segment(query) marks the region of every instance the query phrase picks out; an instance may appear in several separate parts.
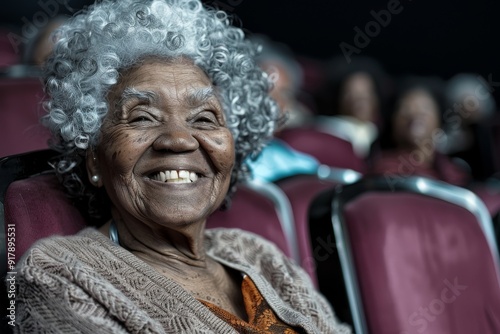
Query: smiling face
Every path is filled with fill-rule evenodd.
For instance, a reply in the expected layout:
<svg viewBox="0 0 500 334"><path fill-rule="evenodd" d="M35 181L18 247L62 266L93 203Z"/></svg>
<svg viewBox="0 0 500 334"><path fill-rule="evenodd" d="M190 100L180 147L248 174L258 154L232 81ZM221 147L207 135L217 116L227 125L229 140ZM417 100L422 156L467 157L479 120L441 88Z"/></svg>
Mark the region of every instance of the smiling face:
<svg viewBox="0 0 500 334"><path fill-rule="evenodd" d="M100 175L99 186L104 186L121 218L136 219L149 225L158 224L171 228L204 221L222 202L227 192L234 160L234 147L232 135L225 124L223 110L210 80L201 69L184 59L178 59L173 61L157 60L146 61L139 67L126 71L119 82L108 94L109 111L102 125L100 143L96 150L96 160L92 159L92 154L88 154L87 165L90 175Z"/></svg>

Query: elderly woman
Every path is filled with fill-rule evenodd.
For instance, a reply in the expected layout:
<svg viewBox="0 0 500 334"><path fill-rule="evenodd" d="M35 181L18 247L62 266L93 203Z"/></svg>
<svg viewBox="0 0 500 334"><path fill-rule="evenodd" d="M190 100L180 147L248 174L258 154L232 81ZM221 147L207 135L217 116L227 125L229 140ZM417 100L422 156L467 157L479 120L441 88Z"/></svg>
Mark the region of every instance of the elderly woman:
<svg viewBox="0 0 500 334"><path fill-rule="evenodd" d="M56 147L62 152L55 170L72 195L88 197L92 213L107 203L111 218L98 229L88 228L71 237L54 237L40 241L25 254L19 269L18 313L16 330L20 332L149 333L345 333L350 329L339 324L325 299L315 291L305 273L278 251L275 246L254 235L237 230L217 229L204 231L206 218L223 203L247 173L243 162L248 156L256 155L273 132L279 113L277 106L268 96L269 85L267 77L253 61L254 47L244 40L242 31L230 25L224 12L206 9L196 0L101 1L69 21L60 30L53 54L47 62L45 80L49 99L45 121L56 137ZM103 189L109 201L97 201L93 193Z"/></svg>

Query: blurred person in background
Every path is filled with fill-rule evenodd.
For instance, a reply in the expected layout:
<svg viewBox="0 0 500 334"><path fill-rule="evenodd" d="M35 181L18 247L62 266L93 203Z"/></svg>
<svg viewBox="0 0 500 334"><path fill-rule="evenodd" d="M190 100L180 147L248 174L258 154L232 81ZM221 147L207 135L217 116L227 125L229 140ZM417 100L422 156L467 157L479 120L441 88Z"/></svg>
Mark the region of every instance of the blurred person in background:
<svg viewBox="0 0 500 334"><path fill-rule="evenodd" d="M304 104L300 102L298 97L300 92L303 81L303 72L301 66L288 46L279 42L273 41L268 37L264 35L252 35L251 40L255 43L260 45L261 51L256 60L260 66L270 77L273 84L273 88L270 94L273 99L277 102L280 108L286 115L286 121L278 131L284 128L304 126L310 122L313 115Z"/></svg>
<svg viewBox="0 0 500 334"><path fill-rule="evenodd" d="M327 80L319 103L320 108L316 123L316 129L351 142L355 153L362 158L368 158L373 144L379 136L380 112L382 106L384 93L381 88L385 85L387 76L379 63L372 58L362 57L354 58L348 65L343 57L337 57L330 61L327 67Z"/></svg>
<svg viewBox="0 0 500 334"><path fill-rule="evenodd" d="M9 38L9 34L18 29L4 24L0 24L0 71L5 71L5 68L18 64L19 60L18 54L14 48Z"/></svg>
<svg viewBox="0 0 500 334"><path fill-rule="evenodd" d="M8 64L4 71L7 77L21 78L30 77L40 77L42 74L42 68L45 62L52 52L57 39L57 29L67 20L67 16L59 15L52 18L44 25L36 29L31 37L25 39L21 45L21 57L19 57L19 62L15 62Z"/></svg>
<svg viewBox="0 0 500 334"><path fill-rule="evenodd" d="M447 140L443 143L441 150L448 155L462 159L469 165L472 176L476 180L483 181L495 173L495 166L493 141L490 124L495 115L496 109L496 104L491 92L492 90L485 79L478 75L462 73L456 75L449 80L446 87L446 99L448 107L444 114L444 121L443 128L446 132Z"/></svg>
<svg viewBox="0 0 500 334"><path fill-rule="evenodd" d="M56 30L67 20L67 17L60 15L62 16L57 16L52 19L33 36L28 42L24 50L23 58L22 60L24 64L42 67L46 60L52 52L57 38Z"/></svg>
<svg viewBox="0 0 500 334"><path fill-rule="evenodd" d="M267 36L255 35L250 38L255 44L259 45L261 52L256 59L258 64L269 76L273 84L270 96L277 102L282 114L282 121L279 127L275 130L275 134L287 127L298 127L309 124L312 114L297 98L302 82L302 71L300 65L286 45L270 40ZM266 182L274 182L280 179L299 174L315 174L320 164L315 158L307 154L297 151L278 138L273 138L269 144L264 148L255 160L246 159L254 180Z"/></svg>
<svg viewBox="0 0 500 334"><path fill-rule="evenodd" d="M465 168L438 151L437 147L445 140L446 136L441 128L442 108L442 97L443 81L437 78L425 78L409 77L402 80L394 100L394 105L386 119L387 124L382 139L383 150L374 162L373 173L378 174L390 175L394 177L423 176L447 182L454 185L463 186L468 184L470 177Z"/></svg>

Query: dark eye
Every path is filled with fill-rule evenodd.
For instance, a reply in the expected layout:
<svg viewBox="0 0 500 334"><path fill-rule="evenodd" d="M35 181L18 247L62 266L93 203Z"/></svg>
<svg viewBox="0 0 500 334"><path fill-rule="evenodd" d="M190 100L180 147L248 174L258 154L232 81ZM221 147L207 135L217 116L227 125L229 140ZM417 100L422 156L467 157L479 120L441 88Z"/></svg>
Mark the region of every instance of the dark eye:
<svg viewBox="0 0 500 334"><path fill-rule="evenodd" d="M216 116L215 116L213 112L209 111L204 111L200 113L194 118L194 122L197 124L212 125L218 125L219 123Z"/></svg>
<svg viewBox="0 0 500 334"><path fill-rule="evenodd" d="M132 110L129 116L129 123L138 124L147 124L155 121L155 119L154 115L153 115L147 111L141 108L137 108L133 110Z"/></svg>
<svg viewBox="0 0 500 334"><path fill-rule="evenodd" d="M130 123L135 123L146 122L150 122L153 120L149 117L145 116L139 116L137 117L136 117L132 119L131 119Z"/></svg>

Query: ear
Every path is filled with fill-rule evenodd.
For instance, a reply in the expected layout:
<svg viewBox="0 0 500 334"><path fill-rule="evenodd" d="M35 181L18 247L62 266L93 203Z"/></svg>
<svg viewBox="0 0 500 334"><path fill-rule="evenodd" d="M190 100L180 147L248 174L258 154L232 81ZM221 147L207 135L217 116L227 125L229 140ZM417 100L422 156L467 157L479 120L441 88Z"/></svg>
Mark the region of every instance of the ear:
<svg viewBox="0 0 500 334"><path fill-rule="evenodd" d="M97 158L97 155L95 151L89 148L86 152L86 166L88 178L91 184L99 188L103 186L102 178L99 167L99 162Z"/></svg>

